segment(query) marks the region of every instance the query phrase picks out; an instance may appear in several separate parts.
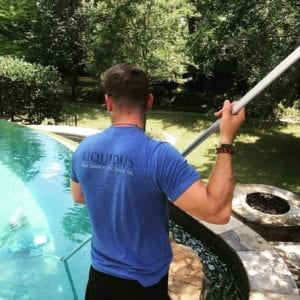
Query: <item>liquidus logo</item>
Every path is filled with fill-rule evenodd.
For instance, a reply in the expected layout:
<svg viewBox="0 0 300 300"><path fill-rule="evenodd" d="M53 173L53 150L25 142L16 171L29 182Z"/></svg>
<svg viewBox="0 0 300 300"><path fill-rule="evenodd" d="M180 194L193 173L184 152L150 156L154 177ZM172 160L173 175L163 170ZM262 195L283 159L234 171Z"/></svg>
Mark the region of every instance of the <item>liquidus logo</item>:
<svg viewBox="0 0 300 300"><path fill-rule="evenodd" d="M128 175L133 175L134 162L134 158L126 155L122 155L110 153L95 152L85 151L82 156L82 164L81 162L82 167L86 168L99 169L118 172Z"/></svg>

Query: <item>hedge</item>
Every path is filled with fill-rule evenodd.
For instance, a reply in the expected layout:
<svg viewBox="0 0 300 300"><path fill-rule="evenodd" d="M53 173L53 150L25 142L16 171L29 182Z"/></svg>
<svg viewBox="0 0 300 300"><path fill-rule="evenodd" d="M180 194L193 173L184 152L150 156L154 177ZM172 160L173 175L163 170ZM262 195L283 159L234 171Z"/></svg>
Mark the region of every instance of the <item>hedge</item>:
<svg viewBox="0 0 300 300"><path fill-rule="evenodd" d="M0 116L7 116L13 121L16 116L21 116L29 122L40 124L44 118L54 118L55 120L59 120L62 110L62 98L64 94L64 90L61 78L57 70L52 67L46 67L39 64L32 64L19 59L7 56L0 56Z"/></svg>

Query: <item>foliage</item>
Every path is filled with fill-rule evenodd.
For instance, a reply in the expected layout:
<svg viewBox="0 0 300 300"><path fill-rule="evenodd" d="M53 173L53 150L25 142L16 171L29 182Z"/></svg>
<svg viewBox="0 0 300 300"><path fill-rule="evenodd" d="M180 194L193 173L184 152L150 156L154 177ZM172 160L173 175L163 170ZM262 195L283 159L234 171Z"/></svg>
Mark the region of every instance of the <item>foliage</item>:
<svg viewBox="0 0 300 300"><path fill-rule="evenodd" d="M191 7L186 0L149 0L145 1L117 0L106 0L102 1L88 2L86 7L91 17L92 30L86 33L87 47L87 62L88 69L94 73L98 74L114 64L122 62L127 62L136 63L147 69L153 78L166 79L174 79L184 71L185 65L188 61L185 49L185 45L188 33L187 19L192 13Z"/></svg>
<svg viewBox="0 0 300 300"><path fill-rule="evenodd" d="M44 67L38 64L32 64L15 58L7 57L0 57L0 114L7 114L13 120L16 115L27 115L28 121L32 123L39 123L46 117L57 119L61 112L61 101L63 93L63 87L58 72L52 67Z"/></svg>
<svg viewBox="0 0 300 300"><path fill-rule="evenodd" d="M195 2L199 16L190 20L191 35L189 44L190 52L193 57L201 80L204 76L204 86L207 82L207 77L213 89L217 89L220 77L225 88L219 90L220 93L237 96L244 93L253 86L269 72L299 44L299 9L295 0L257 1L252 0L230 1L201 0ZM255 113L261 114L261 107L266 107L266 114L271 112L275 104L284 99L290 99L289 103L299 97L299 83L296 79L296 72L295 68L287 73L278 85L273 85L271 90L259 100L260 105L255 104L251 109L259 108ZM195 81L201 86L201 82Z"/></svg>
<svg viewBox="0 0 300 300"><path fill-rule="evenodd" d="M61 0L0 0L0 55L9 55L45 65L55 66L67 77L72 79L72 94L75 99L75 76L83 73L87 70L91 75L98 75L112 65L121 62L134 62L146 68L154 81L154 93L161 97L155 102L164 108L179 109L205 112L217 108L224 98L238 99L252 87L299 45L300 29L300 11L296 0L223 1L209 0ZM264 118L268 116L272 118L274 109L280 101L284 107L292 106L294 101L300 98L300 71L294 66L282 76L248 107L248 114Z"/></svg>
<svg viewBox="0 0 300 300"><path fill-rule="evenodd" d="M26 53L26 59L33 62L37 62L43 65L51 65L57 67L61 72L75 74L82 71L83 67L84 50L82 44L82 34L86 25L85 17L79 7L81 1L69 0L46 0L42 1L35 1L31 14L31 25L28 31L27 40L28 49Z"/></svg>
<svg viewBox="0 0 300 300"><path fill-rule="evenodd" d="M0 0L0 55L10 55L18 57L23 57L26 51L26 46L24 49L24 44L27 32L30 26L30 13L31 15L33 0Z"/></svg>
<svg viewBox="0 0 300 300"><path fill-rule="evenodd" d="M75 74L83 70L83 59L85 54L83 46L82 35L86 25L86 17L80 9L80 1L71 0L55 1L46 0L42 1L30 0L10 0L8 1L0 0L0 55L8 55L20 57L25 57L27 61L33 62L37 62L43 65L52 65L56 67L64 73L68 73Z"/></svg>

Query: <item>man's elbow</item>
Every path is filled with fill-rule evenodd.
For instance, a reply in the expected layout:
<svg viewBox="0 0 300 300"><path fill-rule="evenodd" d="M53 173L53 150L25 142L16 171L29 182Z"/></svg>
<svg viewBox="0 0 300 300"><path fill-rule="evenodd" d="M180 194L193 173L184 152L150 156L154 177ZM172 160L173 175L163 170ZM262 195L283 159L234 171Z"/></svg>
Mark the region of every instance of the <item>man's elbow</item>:
<svg viewBox="0 0 300 300"><path fill-rule="evenodd" d="M228 223L230 220L231 215L232 211L232 194L228 195L224 198L222 202L218 202L217 199L211 199L211 203L214 203L214 205L211 205L211 215L214 220L214 223L217 224L223 225Z"/></svg>
<svg viewBox="0 0 300 300"><path fill-rule="evenodd" d="M79 197L73 197L73 201L78 204L85 204L85 198L84 200L83 196Z"/></svg>
<svg viewBox="0 0 300 300"><path fill-rule="evenodd" d="M231 205L226 207L225 207L221 210L217 212L215 217L216 221L216 224L224 225L228 223L229 223L231 215Z"/></svg>
<svg viewBox="0 0 300 300"><path fill-rule="evenodd" d="M216 223L216 224L223 225L228 224L230 220L230 216L232 215L228 215L220 217L219 217L217 222Z"/></svg>
<svg viewBox="0 0 300 300"><path fill-rule="evenodd" d="M80 189L72 189L72 197L74 202L80 204L85 204L85 199L83 195L83 194Z"/></svg>
<svg viewBox="0 0 300 300"><path fill-rule="evenodd" d="M213 224L224 225L228 223L229 223L231 215L231 206L229 207L224 207L220 209L216 209L207 213L204 215L201 213L192 212L192 214L202 220Z"/></svg>
<svg viewBox="0 0 300 300"><path fill-rule="evenodd" d="M85 199L80 186L79 183L75 182L71 180L70 183L72 197L74 202L77 203L81 204L85 204Z"/></svg>

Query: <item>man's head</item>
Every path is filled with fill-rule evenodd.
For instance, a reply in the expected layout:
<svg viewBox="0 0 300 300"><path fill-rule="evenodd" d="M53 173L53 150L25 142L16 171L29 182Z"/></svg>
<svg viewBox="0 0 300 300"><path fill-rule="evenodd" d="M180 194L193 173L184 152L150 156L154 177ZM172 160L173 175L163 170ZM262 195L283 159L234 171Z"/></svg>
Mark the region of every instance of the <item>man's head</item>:
<svg viewBox="0 0 300 300"><path fill-rule="evenodd" d="M117 64L109 69L101 75L101 81L104 88L107 96L111 97L113 101L119 108L126 107L139 108L143 110L146 108L149 95L149 79L145 71L139 67L135 65L131 64Z"/></svg>

